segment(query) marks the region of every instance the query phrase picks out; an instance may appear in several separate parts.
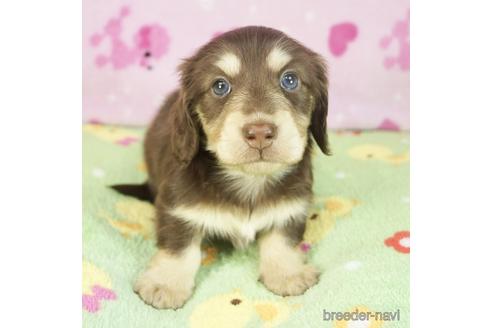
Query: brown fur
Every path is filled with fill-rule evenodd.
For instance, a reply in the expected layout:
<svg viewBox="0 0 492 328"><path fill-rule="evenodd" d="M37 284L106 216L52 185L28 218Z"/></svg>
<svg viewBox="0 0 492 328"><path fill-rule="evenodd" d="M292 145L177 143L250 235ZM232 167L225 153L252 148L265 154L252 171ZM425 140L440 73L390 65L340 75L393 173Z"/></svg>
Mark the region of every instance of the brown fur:
<svg viewBox="0 0 492 328"><path fill-rule="evenodd" d="M145 140L145 158L149 175L149 187L155 199L157 214L157 243L160 248L177 255L190 244L195 235L204 235L200 228L169 214L170 210L179 205L212 204L228 207L251 213L257 208L265 205L274 206L279 200L302 199L311 199L313 178L311 164L312 140L308 137L302 160L289 164L282 177L265 186L254 199L247 199L230 190L230 183L222 174L224 167L215 153L207 149L208 143L219 135L224 126L222 120L225 110L236 110L229 97L219 98L212 95L210 90L215 77L225 75L214 64L223 52L232 52L240 58L242 64L240 76L227 78L233 86L233 91L242 111L247 114L257 111L270 115L279 104L290 111L298 129L305 135L309 134L325 154L330 154L326 131L326 119L328 102L326 68L320 56L278 31L262 27L246 27L226 33L208 43L180 66L181 87L168 97L148 131ZM265 59L274 46L279 46L293 56L288 66L297 73L302 83L299 92L287 92L279 89L277 76L266 68ZM293 247L301 241L305 226L305 216L277 230L286 237Z"/></svg>
<svg viewBox="0 0 492 328"><path fill-rule="evenodd" d="M149 175L149 183L151 190L155 195L158 214L158 245L177 251L185 245L184 239L191 240L192 234L188 231L194 229L178 223L179 219L173 218L166 214L167 209L179 203L183 204L200 202L232 204L248 208L252 206L271 202L280 198L311 197L312 176L310 155L312 146L309 142L302 160L279 182L266 188L257 200L257 204L246 204L233 193L225 192L227 182L219 177L217 160L214 155L205 149L207 140L195 107L204 100L204 93L208 92L211 81L203 82L211 74L203 70L217 70L212 63L221 50L233 48L245 58L259 61L251 66L263 69L261 59L265 58L274 44L281 43L295 55L293 61L298 63L300 75L309 90L302 96L288 95L294 107L305 111L309 111L308 99L315 99L309 129L314 139L325 154L329 153L326 131L327 99L327 83L325 66L319 56L278 31L260 27L249 27L227 33L209 43L198 51L196 55L186 61L180 66L181 78L181 89L171 94L167 99L148 131L145 141L145 157ZM253 88L252 99L261 99L264 93L261 87L271 83L259 80L258 87ZM244 71L248 77L241 78L247 82L250 76L262 76L253 71ZM217 116L217 112L209 111L207 115L210 121Z"/></svg>

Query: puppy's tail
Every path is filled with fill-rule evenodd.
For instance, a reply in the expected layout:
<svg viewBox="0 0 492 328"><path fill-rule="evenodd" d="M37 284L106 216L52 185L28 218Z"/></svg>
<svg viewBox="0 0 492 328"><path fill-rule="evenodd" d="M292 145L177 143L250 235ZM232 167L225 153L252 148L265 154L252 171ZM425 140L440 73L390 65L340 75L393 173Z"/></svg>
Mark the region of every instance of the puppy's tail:
<svg viewBox="0 0 492 328"><path fill-rule="evenodd" d="M114 190L124 195L133 197L139 199L143 201L147 201L153 203L155 198L147 182L140 184L122 184L109 186Z"/></svg>

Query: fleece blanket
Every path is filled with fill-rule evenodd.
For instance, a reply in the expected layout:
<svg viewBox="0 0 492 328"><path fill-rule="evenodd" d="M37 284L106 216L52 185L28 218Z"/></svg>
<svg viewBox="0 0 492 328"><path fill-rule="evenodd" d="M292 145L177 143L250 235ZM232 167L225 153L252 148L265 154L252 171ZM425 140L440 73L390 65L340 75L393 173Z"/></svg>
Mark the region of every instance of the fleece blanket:
<svg viewBox="0 0 492 328"><path fill-rule="evenodd" d="M197 276L195 293L181 310L157 310L143 303L132 290L132 282L156 250L153 238L153 205L120 195L108 188L112 183L138 183L145 180L146 174L142 158L142 145L143 129L90 124L83 126L83 267L82 306L84 327L307 327L409 327L409 261L410 243L409 220L409 135L405 132L330 131L333 156L327 157L318 152L314 154L315 198L301 248L307 256L322 272L319 283L299 297L280 297L271 293L258 281L257 248L255 244L243 251L233 251L225 245L217 244L203 245L202 265Z"/></svg>

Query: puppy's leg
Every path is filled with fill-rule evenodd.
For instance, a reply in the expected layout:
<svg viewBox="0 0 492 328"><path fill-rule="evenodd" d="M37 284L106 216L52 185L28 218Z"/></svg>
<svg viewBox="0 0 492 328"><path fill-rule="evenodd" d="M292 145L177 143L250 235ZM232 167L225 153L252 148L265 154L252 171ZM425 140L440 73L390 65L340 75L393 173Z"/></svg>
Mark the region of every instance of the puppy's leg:
<svg viewBox="0 0 492 328"><path fill-rule="evenodd" d="M160 220L158 232L158 251L151 260L146 270L139 276L134 285L134 291L139 294L142 300L146 303L160 309L167 308L171 308L176 309L182 307L193 291L195 275L200 265L201 257L200 244L202 238L178 219L168 216L166 216Z"/></svg>
<svg viewBox="0 0 492 328"><path fill-rule="evenodd" d="M305 227L305 222L292 222L287 227L280 229L274 229L263 234L259 239L260 261L260 280L268 289L276 294L283 296L298 295L302 294L309 288L317 283L319 274L315 267L305 263L304 255L297 246L302 239Z"/></svg>

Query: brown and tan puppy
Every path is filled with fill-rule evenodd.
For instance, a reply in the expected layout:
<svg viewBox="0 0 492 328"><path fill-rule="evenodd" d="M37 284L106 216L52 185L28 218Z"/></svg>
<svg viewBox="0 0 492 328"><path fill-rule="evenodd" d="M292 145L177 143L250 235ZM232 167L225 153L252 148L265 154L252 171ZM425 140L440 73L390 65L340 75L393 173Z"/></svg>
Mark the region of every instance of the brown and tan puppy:
<svg viewBox="0 0 492 328"><path fill-rule="evenodd" d="M145 302L157 308L180 308L192 294L195 276L201 261L200 243L205 236L216 236L228 239L238 248L246 247L258 237L260 257L260 281L275 294L286 296L302 294L318 281L318 272L312 265L306 264L298 245L302 240L307 213L312 199L311 136L325 154L329 153L326 131L327 102L327 81L325 64L321 57L279 31L263 27L245 27L224 34L214 39L180 66L181 88L168 97L147 133L145 141L145 157L149 175L148 187L157 207L157 241L158 251L134 284L134 289Z"/></svg>

